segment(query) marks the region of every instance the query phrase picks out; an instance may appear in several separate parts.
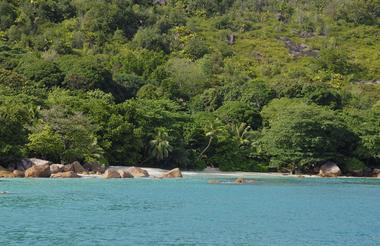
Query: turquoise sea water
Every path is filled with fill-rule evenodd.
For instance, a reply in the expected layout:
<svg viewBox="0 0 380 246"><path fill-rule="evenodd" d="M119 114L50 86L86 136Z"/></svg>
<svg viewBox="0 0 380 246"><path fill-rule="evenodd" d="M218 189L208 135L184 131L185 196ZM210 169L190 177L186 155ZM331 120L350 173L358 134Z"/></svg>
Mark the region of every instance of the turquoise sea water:
<svg viewBox="0 0 380 246"><path fill-rule="evenodd" d="M10 194L0 195L0 245L236 245L380 245L380 180L350 179L306 179L284 178L257 178L257 183L248 185L218 184L207 184L207 178L186 178L179 180L124 179L120 180L82 179L59 180L45 179L12 179L0 180L0 191L6 191Z"/></svg>

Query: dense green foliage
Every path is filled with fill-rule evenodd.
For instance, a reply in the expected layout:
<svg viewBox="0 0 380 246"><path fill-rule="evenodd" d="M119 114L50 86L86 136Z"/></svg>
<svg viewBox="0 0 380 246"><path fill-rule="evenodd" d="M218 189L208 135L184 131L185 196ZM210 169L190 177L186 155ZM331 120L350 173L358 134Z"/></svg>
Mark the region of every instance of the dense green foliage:
<svg viewBox="0 0 380 246"><path fill-rule="evenodd" d="M42 157L57 162L83 161L117 165L138 165L195 169L213 165L225 170L266 171L270 170L308 171L328 160L337 162L346 172L351 173L380 165L380 43L380 0L314 0L306 1L284 0L147 0L143 1L125 0L0 0L0 162L8 163L24 156Z"/></svg>

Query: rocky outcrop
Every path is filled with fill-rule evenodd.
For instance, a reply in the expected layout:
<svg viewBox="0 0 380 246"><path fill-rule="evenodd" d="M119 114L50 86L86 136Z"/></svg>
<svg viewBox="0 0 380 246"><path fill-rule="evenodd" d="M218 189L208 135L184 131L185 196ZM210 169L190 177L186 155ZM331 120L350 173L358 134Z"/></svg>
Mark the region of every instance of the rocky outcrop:
<svg viewBox="0 0 380 246"><path fill-rule="evenodd" d="M14 177L18 178L22 178L25 177L25 171L19 170L14 170L13 173Z"/></svg>
<svg viewBox="0 0 380 246"><path fill-rule="evenodd" d="M127 171L123 170L120 170L118 171L121 178L134 178L134 176L132 174Z"/></svg>
<svg viewBox="0 0 380 246"><path fill-rule="evenodd" d="M320 167L319 175L322 177L336 177L341 175L341 170L337 164L333 162L328 162L324 164Z"/></svg>
<svg viewBox="0 0 380 246"><path fill-rule="evenodd" d="M105 169L103 165L96 163L86 163L83 165L84 169L85 169L89 172L94 172L94 173L98 172L103 173L105 172Z"/></svg>
<svg viewBox="0 0 380 246"><path fill-rule="evenodd" d="M64 165L62 164L54 164L50 165L50 170L51 174L60 173L58 172L63 172L64 170Z"/></svg>
<svg viewBox="0 0 380 246"><path fill-rule="evenodd" d="M80 178L80 176L74 172L73 171L69 171L67 172L61 172L55 173L50 176L52 178Z"/></svg>
<svg viewBox="0 0 380 246"><path fill-rule="evenodd" d="M176 169L173 169L167 172L160 176L160 178L181 178L183 177L181 172L179 168L174 168Z"/></svg>
<svg viewBox="0 0 380 246"><path fill-rule="evenodd" d="M4 168L3 167L0 171L0 178L13 178L15 177L13 173L10 171Z"/></svg>
<svg viewBox="0 0 380 246"><path fill-rule="evenodd" d="M149 177L149 175L148 171L145 170L141 168L137 167L133 167L135 166L128 168L126 171L130 173L133 177Z"/></svg>
<svg viewBox="0 0 380 246"><path fill-rule="evenodd" d="M76 173L81 173L87 171L84 168L79 162L76 161L74 162L73 163L64 165L63 171L66 172L72 171Z"/></svg>
<svg viewBox="0 0 380 246"><path fill-rule="evenodd" d="M377 168L373 169L372 168L371 177L380 178L380 169L375 169Z"/></svg>
<svg viewBox="0 0 380 246"><path fill-rule="evenodd" d="M103 175L103 178L108 179L117 178L121 178L121 176L118 170L112 169L107 169Z"/></svg>
<svg viewBox="0 0 380 246"><path fill-rule="evenodd" d="M49 164L46 164L42 165L36 165L29 168L25 171L25 177L50 177L51 173Z"/></svg>
<svg viewBox="0 0 380 246"><path fill-rule="evenodd" d="M49 161L36 158L24 158L19 162L10 164L9 167L12 170L19 170L24 171L31 167L35 165L40 165L51 164L51 162Z"/></svg>

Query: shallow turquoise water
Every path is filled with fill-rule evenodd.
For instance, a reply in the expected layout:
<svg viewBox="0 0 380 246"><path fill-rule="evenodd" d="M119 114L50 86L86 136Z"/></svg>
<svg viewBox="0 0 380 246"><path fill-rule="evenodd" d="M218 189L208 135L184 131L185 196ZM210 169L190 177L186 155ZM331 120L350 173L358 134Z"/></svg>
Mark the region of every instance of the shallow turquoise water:
<svg viewBox="0 0 380 246"><path fill-rule="evenodd" d="M37 179L22 179L0 180L0 191L9 191L7 195L0 195L0 245L380 245L380 181L359 179L309 179L261 178L254 185L208 184L206 178L186 178L181 180L128 180L75 179L67 180Z"/></svg>

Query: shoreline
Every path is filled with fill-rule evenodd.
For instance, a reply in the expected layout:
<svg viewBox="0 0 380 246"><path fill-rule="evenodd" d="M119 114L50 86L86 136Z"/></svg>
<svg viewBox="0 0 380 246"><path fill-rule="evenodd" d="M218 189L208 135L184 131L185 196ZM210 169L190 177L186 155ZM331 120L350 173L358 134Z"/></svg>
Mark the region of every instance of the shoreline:
<svg viewBox="0 0 380 246"><path fill-rule="evenodd" d="M215 178L277 178L287 178L285 177L294 178L325 178L327 177L322 177L318 175L298 174L293 174L274 172L248 172L236 171L232 172L226 171L221 171L215 168L211 168L201 171L193 171L187 170L181 171L184 178L194 177ZM169 170L157 168L149 167L139 167L145 170L150 174L150 178L157 178L163 174L169 171ZM338 176L333 178L342 179L364 179L362 178L369 179L379 179L374 177L368 177L362 176L364 177L348 176ZM82 178L101 178L103 175L97 175L91 174L87 175L79 174ZM112 166L109 168L121 168L118 166ZM127 167L121 167L124 168L129 168Z"/></svg>

